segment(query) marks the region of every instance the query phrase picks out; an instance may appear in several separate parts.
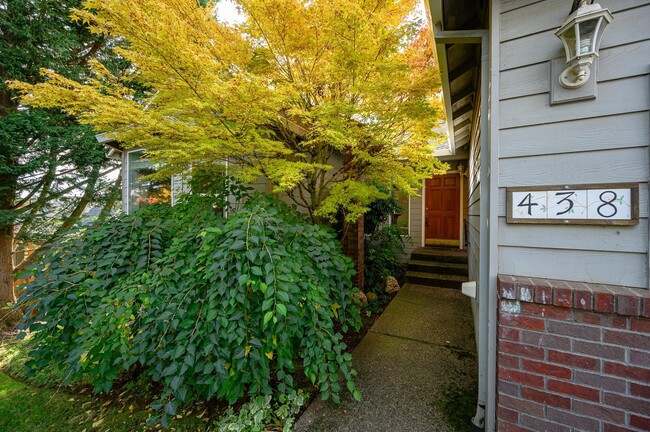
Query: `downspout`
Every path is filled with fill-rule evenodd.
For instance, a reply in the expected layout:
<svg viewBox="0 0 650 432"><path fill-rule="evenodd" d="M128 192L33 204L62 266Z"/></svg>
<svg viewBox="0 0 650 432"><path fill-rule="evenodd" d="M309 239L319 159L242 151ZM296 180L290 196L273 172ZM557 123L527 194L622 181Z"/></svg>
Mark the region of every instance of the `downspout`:
<svg viewBox="0 0 650 432"><path fill-rule="evenodd" d="M472 420L475 430L494 431L495 401L495 378L493 365L496 359L495 342L496 328L494 318L496 314L496 276L491 277L491 268L496 269L496 219L491 219L491 201L497 202L491 186L490 167L494 156L490 145L491 139L489 125L490 81L490 63L488 30L443 31L439 23L434 26L434 39L437 44L480 44L481 72L481 122L480 138L481 142L480 189L480 239L479 278L476 292L478 307L478 337L477 341L479 374L478 379L478 397L476 414ZM490 220L495 221L491 227Z"/></svg>

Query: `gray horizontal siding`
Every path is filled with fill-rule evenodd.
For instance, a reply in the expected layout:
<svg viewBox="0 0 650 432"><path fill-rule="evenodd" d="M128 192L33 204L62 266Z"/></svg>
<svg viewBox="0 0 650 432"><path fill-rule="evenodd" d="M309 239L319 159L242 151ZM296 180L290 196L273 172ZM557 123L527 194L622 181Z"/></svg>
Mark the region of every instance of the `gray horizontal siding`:
<svg viewBox="0 0 650 432"><path fill-rule="evenodd" d="M648 64L635 60L641 58L650 59L650 40L644 40L632 44L613 47L608 49L601 49L597 63L596 79L601 82L639 75L648 74ZM500 72L500 100L538 94L548 93L550 86L550 63L548 61ZM626 64L625 68L621 68L621 64Z"/></svg>
<svg viewBox="0 0 650 432"><path fill-rule="evenodd" d="M555 32L560 25L566 18L570 11L571 7L571 2L564 0L548 0L536 2L525 8L519 8L515 10L510 10L502 11L501 20L501 32L500 36L502 42L528 36L532 34L549 31ZM649 4L648 0L599 0L598 2L603 8L607 8L614 14L618 15L619 12ZM530 20L530 16L536 16L540 19Z"/></svg>
<svg viewBox="0 0 650 432"><path fill-rule="evenodd" d="M615 228L604 226L577 226L516 224L508 225L502 216L499 220L499 244L503 246L525 247L567 250L602 251L645 253L648 251L648 218L641 219L638 226L624 226Z"/></svg>
<svg viewBox="0 0 650 432"><path fill-rule="evenodd" d="M614 21L606 30L597 64L597 99L551 106L549 100L551 81L550 60L564 56L561 42L553 34L567 15L570 2L559 0L528 2L503 1L504 6L521 5L502 8L499 83L499 156L498 235L499 273L640 287L647 287L649 222L648 217L648 143L650 135L650 0L599 0L600 4L614 13ZM612 183L633 182L640 184L639 225L626 227L507 224L505 220L506 187L570 184Z"/></svg>
<svg viewBox="0 0 650 432"><path fill-rule="evenodd" d="M647 148L643 147L598 151L555 155L549 155L503 159L500 163L500 187L557 185L558 184L580 184L622 182L634 182L645 181L648 177L648 159Z"/></svg>
<svg viewBox="0 0 650 432"><path fill-rule="evenodd" d="M499 273L506 274L565 280L590 282L594 281L598 283L629 286L634 287L645 287L647 278L646 271L646 255L639 253L619 253L594 251L545 249L499 246Z"/></svg>
<svg viewBox="0 0 650 432"><path fill-rule="evenodd" d="M648 119L648 112L627 113L608 118L616 124L615 129L606 118L594 117L557 123L536 125L531 127L500 130L499 141L500 158L505 158L582 152L600 150L607 150L646 146L650 130L650 123Z"/></svg>
<svg viewBox="0 0 650 432"><path fill-rule="evenodd" d="M504 129L549 123L561 122L570 119L578 119L607 116L647 110L650 97L650 84L646 75L611 81L598 83L598 98L594 101L584 101L576 106L574 102L550 107L548 95L540 94L501 101L500 106L500 128ZM650 18L650 7L647 14Z"/></svg>
<svg viewBox="0 0 650 432"><path fill-rule="evenodd" d="M500 11L505 12L521 8L527 6L531 4L538 3L542 2L544 0L504 0Z"/></svg>
<svg viewBox="0 0 650 432"><path fill-rule="evenodd" d="M570 3L568 1L562 9L563 16L552 29L539 33L534 33L527 36L503 42L500 48L500 70L502 71L528 65L543 62L555 58L564 56L561 42L554 34L555 30L559 27L566 16L568 11L566 9ZM625 10L615 14L614 20L607 29L600 49L621 45L625 45L650 38L650 25L648 25L648 13L650 13L650 6L646 0L643 6ZM530 14L524 22L532 27L549 13L557 14L558 12L549 8L543 13L535 15ZM604 7L611 7L617 2L611 0L598 2ZM520 11L528 11L529 7Z"/></svg>

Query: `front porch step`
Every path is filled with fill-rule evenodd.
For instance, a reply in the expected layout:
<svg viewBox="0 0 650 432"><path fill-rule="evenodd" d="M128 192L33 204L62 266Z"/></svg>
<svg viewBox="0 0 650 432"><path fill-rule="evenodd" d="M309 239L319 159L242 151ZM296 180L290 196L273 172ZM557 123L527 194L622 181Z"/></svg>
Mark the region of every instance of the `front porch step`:
<svg viewBox="0 0 650 432"><path fill-rule="evenodd" d="M440 274L467 276L468 272L468 268L467 264L444 262L440 262L424 260L410 260L408 264L408 269L409 271Z"/></svg>
<svg viewBox="0 0 650 432"><path fill-rule="evenodd" d="M433 287L461 289L462 283L467 281L467 276L434 273L411 271L406 272L406 282L408 283Z"/></svg>
<svg viewBox="0 0 650 432"><path fill-rule="evenodd" d="M411 260L418 261L440 262L449 263L467 264L467 250L449 250L429 248L416 248L411 254Z"/></svg>

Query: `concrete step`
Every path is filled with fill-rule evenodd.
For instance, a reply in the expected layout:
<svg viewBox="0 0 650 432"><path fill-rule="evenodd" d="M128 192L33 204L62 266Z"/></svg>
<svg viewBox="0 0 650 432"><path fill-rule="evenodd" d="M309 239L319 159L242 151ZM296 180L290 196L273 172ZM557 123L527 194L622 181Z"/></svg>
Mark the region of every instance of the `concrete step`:
<svg viewBox="0 0 650 432"><path fill-rule="evenodd" d="M431 273L446 274L464 276L468 276L468 268L467 264L454 263L423 260L410 260L408 263L408 271Z"/></svg>
<svg viewBox="0 0 650 432"><path fill-rule="evenodd" d="M468 280L467 276L445 274L411 271L406 272L406 282L408 283L435 287L461 289L462 283Z"/></svg>
<svg viewBox="0 0 650 432"><path fill-rule="evenodd" d="M467 252L464 250L447 250L428 248L417 248L411 254L411 260L418 261L424 261L439 262L452 263L467 264Z"/></svg>

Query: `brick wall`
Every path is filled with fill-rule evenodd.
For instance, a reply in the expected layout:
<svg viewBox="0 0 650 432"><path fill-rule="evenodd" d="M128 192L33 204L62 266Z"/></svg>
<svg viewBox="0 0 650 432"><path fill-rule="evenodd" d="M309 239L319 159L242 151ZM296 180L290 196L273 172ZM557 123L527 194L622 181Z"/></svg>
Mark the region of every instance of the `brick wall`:
<svg viewBox="0 0 650 432"><path fill-rule="evenodd" d="M625 431L650 431L650 291L635 289L561 281L534 279L501 275L499 279L497 410L497 430L502 432L517 431L569 431L578 430L594 432Z"/></svg>

